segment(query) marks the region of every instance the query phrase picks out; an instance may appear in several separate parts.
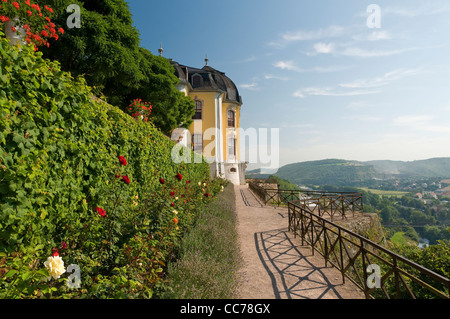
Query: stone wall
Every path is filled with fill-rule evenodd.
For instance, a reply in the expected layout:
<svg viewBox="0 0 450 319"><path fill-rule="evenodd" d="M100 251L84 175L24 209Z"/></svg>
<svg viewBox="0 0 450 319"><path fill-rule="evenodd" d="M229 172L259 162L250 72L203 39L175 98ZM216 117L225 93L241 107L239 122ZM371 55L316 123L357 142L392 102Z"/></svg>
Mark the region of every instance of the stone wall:
<svg viewBox="0 0 450 319"><path fill-rule="evenodd" d="M349 218L346 220L336 220L333 222L374 242L383 246L386 244L386 239L379 217L376 213L355 213L355 217Z"/></svg>

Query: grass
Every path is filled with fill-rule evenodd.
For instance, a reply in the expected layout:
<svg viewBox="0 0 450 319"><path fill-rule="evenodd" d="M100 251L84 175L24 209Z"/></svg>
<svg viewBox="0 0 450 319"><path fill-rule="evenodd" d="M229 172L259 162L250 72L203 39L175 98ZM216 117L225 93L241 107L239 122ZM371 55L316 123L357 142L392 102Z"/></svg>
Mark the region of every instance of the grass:
<svg viewBox="0 0 450 319"><path fill-rule="evenodd" d="M389 239L394 243L400 245L409 245L414 244L414 241L403 232L397 232Z"/></svg>
<svg viewBox="0 0 450 319"><path fill-rule="evenodd" d="M169 289L161 293L160 298L167 299L232 299L236 297L238 282L236 274L241 262L235 220L235 197L233 184L229 184L214 202L210 203L200 214L195 226L184 238L177 263L168 264L167 277Z"/></svg>
<svg viewBox="0 0 450 319"><path fill-rule="evenodd" d="M394 196L399 197L408 194L408 192L399 191L385 190L374 189L370 189L366 187L360 187L360 189L366 191L366 192L370 192L377 195L388 196Z"/></svg>

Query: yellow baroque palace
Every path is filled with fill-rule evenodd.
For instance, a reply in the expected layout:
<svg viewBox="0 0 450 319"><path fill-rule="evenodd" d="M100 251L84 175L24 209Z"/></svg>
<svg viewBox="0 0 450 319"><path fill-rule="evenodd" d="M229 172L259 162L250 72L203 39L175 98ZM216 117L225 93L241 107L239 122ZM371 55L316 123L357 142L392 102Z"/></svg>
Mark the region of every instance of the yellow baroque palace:
<svg viewBox="0 0 450 319"><path fill-rule="evenodd" d="M170 60L175 70L175 74L180 80L177 88L187 96L191 97L195 103L195 113L192 124L185 132L184 145L192 147L195 152L200 153L211 162L210 166L212 177L220 177L228 180L235 184L245 184L245 173L246 163L240 161L240 115L242 103L242 99L235 84L224 73L213 68L208 65L208 59L205 59L206 65L201 69L183 65L175 61Z"/></svg>

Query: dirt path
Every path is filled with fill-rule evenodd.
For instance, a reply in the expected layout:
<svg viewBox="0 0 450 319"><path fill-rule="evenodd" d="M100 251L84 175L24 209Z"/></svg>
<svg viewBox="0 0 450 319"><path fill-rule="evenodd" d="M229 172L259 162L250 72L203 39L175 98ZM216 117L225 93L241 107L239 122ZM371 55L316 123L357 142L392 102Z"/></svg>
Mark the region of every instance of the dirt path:
<svg viewBox="0 0 450 319"><path fill-rule="evenodd" d="M364 298L364 294L347 280L345 285L342 284L342 278L340 273L337 269L330 267L325 267L324 259L316 253L313 257L310 247L302 247L300 239L293 236L287 229L288 223L287 208L264 207L247 186L235 186L237 221L237 226L244 265L240 271L241 285L239 298L246 299L357 299Z"/></svg>

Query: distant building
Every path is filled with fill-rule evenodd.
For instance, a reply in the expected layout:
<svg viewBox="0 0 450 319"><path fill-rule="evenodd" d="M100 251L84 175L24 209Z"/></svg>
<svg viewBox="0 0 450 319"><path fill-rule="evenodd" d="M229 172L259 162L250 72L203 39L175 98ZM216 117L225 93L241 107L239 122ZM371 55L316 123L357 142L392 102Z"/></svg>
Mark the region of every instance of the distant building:
<svg viewBox="0 0 450 319"><path fill-rule="evenodd" d="M246 163L240 162L240 115L242 103L242 99L235 84L224 73L213 68L208 65L208 59L205 59L206 63L202 69L183 65L171 59L171 63L175 69L175 74L180 80L177 88L195 101L195 113L193 117L193 122L185 136L191 141L184 141L185 146L190 145L195 152L202 153L213 162L210 166L212 177L218 176L228 180L235 184L245 184L245 175Z"/></svg>

